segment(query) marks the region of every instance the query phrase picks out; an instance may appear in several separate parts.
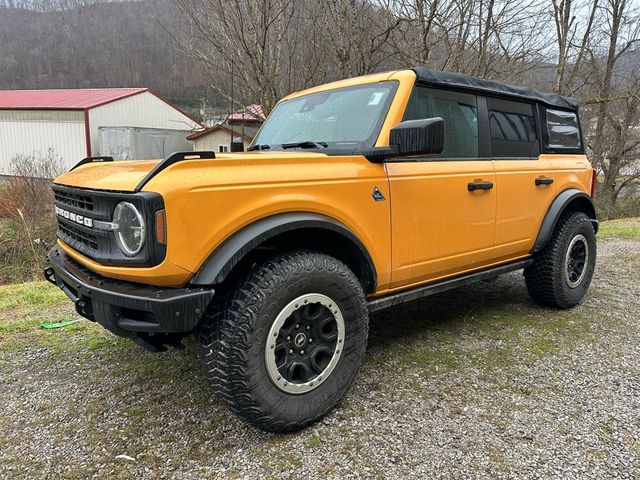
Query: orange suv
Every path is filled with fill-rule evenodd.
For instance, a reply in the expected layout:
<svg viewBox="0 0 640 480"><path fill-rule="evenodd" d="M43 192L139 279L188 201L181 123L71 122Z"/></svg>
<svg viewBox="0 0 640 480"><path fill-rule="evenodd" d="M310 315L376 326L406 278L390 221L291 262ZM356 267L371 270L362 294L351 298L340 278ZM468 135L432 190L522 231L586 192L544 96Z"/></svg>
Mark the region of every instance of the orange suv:
<svg viewBox="0 0 640 480"><path fill-rule="evenodd" d="M58 244L50 253L45 275L72 299L79 314L147 348L160 351L193 333L201 338L206 373L222 401L241 418L267 431L290 431L304 427L323 416L342 398L359 368L366 347L369 313L464 284L522 269L530 296L543 305L566 309L580 302L589 286L595 266L597 221L593 201L595 174L586 158L575 100L566 97L456 74L416 68L338 81L289 95L277 104L246 153L180 152L161 160L114 162L109 158L88 158L54 181L55 211L58 221Z"/></svg>

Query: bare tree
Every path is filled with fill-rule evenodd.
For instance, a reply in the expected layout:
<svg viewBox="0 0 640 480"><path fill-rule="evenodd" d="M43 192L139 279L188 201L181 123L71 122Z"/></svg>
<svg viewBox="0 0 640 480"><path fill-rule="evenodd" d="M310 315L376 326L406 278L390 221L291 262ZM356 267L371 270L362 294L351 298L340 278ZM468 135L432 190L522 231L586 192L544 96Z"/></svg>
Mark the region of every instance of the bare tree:
<svg viewBox="0 0 640 480"><path fill-rule="evenodd" d="M391 35L398 26L401 20L392 15L385 4L378 4L364 0L320 0L325 17L326 42L329 46L330 58L335 58L337 62L336 76L340 78L371 73L380 67L395 51L389 47Z"/></svg>
<svg viewBox="0 0 640 480"><path fill-rule="evenodd" d="M631 127L630 122L637 121L637 115L634 111L637 107L637 81L628 84L616 69L619 62L640 40L639 11L629 11L630 5L627 0L603 0L600 9L602 20L601 36L606 49L605 56L600 56L596 47L589 50L590 66L589 74L593 87L594 96L586 99L585 104L595 106L592 119L594 125L589 140L589 146L592 152L591 161L597 169L602 170L605 176L603 184L603 200L614 207L617 196L616 186L618 173L623 166L628 136L623 130ZM616 111L612 116L611 109L614 104L619 107L624 106L630 110L620 116ZM607 134L612 128L614 132L613 138Z"/></svg>
<svg viewBox="0 0 640 480"><path fill-rule="evenodd" d="M231 99L231 83L240 98L259 102L268 112L284 94L307 85L321 71L323 51L310 45L307 36L313 37L320 29L313 9L308 9L304 2L293 0L174 0L185 21L185 30L177 40L185 52L204 63L214 88L224 97ZM308 28L296 28L304 22Z"/></svg>
<svg viewBox="0 0 640 480"><path fill-rule="evenodd" d="M552 14L555 25L558 56L556 71L555 89L558 93L567 94L574 94L576 89L574 82L582 66L590 44L590 40L594 27L594 23L600 0L592 0L580 3L573 0L552 0Z"/></svg>

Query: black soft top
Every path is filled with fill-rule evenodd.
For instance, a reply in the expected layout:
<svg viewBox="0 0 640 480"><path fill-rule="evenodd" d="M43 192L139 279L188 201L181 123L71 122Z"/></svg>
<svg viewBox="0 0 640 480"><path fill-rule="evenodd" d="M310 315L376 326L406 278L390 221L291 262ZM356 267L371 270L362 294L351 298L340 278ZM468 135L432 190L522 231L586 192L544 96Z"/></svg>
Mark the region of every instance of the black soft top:
<svg viewBox="0 0 640 480"><path fill-rule="evenodd" d="M558 94L539 92L527 87L511 85L496 81L487 80L458 73L438 71L429 69L425 67L416 67L412 69L417 74L417 82L425 85L436 86L453 87L457 89L471 91L494 96L524 99L541 103L551 107L561 108L566 110L577 111L578 107L577 101L573 98L564 96Z"/></svg>

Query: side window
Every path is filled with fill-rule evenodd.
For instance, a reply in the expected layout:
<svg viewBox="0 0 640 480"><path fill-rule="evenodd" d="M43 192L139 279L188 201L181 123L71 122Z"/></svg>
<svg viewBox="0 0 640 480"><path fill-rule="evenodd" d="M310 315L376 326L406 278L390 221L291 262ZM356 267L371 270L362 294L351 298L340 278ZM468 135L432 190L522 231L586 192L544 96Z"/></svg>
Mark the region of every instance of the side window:
<svg viewBox="0 0 640 480"><path fill-rule="evenodd" d="M580 132L578 118L575 112L571 112L547 109L545 113L546 119L546 128L548 141L546 146L551 149L581 149Z"/></svg>
<svg viewBox="0 0 640 480"><path fill-rule="evenodd" d="M528 103L489 98L487 98L492 157L536 157L540 154L539 139L536 128L533 105Z"/></svg>
<svg viewBox="0 0 640 480"><path fill-rule="evenodd" d="M444 119L444 148L441 154L428 156L431 158L478 158L478 133L477 104L475 95L418 86L414 88L404 116L404 120L412 120L439 117Z"/></svg>

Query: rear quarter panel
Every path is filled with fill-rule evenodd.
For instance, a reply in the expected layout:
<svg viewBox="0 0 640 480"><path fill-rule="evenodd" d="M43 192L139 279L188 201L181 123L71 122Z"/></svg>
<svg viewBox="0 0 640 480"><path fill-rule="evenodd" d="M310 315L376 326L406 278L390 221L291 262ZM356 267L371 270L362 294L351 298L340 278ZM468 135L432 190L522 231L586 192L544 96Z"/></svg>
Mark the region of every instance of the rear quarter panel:
<svg viewBox="0 0 640 480"><path fill-rule="evenodd" d="M592 167L586 155L582 154L571 155L565 154L545 154L540 157L548 161L552 169L556 187L556 195L570 188L575 188L590 195L592 172Z"/></svg>

